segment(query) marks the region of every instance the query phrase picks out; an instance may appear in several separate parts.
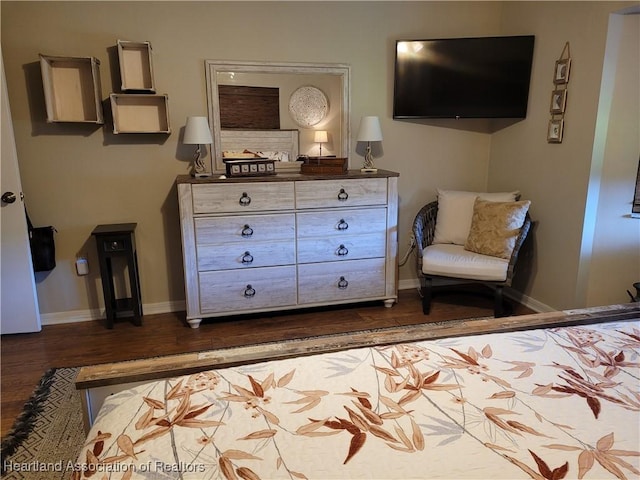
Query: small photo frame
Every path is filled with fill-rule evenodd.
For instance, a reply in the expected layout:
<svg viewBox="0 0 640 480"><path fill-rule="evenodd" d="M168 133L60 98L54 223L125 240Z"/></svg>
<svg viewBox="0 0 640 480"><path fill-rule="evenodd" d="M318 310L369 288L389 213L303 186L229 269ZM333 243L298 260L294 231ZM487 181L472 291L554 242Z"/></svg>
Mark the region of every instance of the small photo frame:
<svg viewBox="0 0 640 480"><path fill-rule="evenodd" d="M548 126L548 130L547 139L548 143L561 143L563 136L564 119L550 119Z"/></svg>
<svg viewBox="0 0 640 480"><path fill-rule="evenodd" d="M558 85L561 84L567 84L569 80L570 67L571 63L571 58L559 60L555 61L554 80L554 84Z"/></svg>
<svg viewBox="0 0 640 480"><path fill-rule="evenodd" d="M559 89L552 92L550 107L550 112L553 114L560 114L565 112L566 103L567 95L567 89Z"/></svg>

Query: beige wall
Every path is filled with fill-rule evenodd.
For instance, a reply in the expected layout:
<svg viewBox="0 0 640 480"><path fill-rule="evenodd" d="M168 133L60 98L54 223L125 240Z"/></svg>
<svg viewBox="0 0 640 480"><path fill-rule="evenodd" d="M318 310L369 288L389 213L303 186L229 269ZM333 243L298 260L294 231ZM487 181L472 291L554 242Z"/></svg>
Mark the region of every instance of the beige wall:
<svg viewBox="0 0 640 480"><path fill-rule="evenodd" d="M586 305L584 285L588 282L590 257L588 224L594 221L593 213L587 210L588 185L596 183L598 187L604 182L591 167L597 147L594 141L599 104L604 57L610 13L629 5L611 2L507 2L503 11L503 33L508 34L524 30L536 34L536 48L527 120L493 135L489 173L489 189L497 190L516 183L525 198L532 199L531 215L537 221L534 238L535 255L530 278L525 285L518 285L527 295L552 308L572 308ZM568 93L564 139L561 144L547 144L546 133L555 61L559 58L568 40L572 61ZM617 302L625 301L627 282L619 278L618 265L609 264L600 272L613 290L617 290ZM633 162L637 162L638 126L633 136L633 131L623 140L635 150ZM628 198L623 205L616 206L617 210L630 207ZM638 249L638 236L629 238ZM638 43L634 49L638 56ZM617 251L618 245L611 245ZM599 248L609 248L603 244Z"/></svg>
<svg viewBox="0 0 640 480"><path fill-rule="evenodd" d="M412 218L422 205L435 197L436 188L479 189L519 189L534 202L532 212L538 221L536 270L524 292L544 304L559 307L571 306L577 271L576 250L580 242L581 217L586 189L608 12L619 4L582 2L503 2L120 2L0 2L2 47L26 201L35 224L53 224L57 228L58 266L49 275L38 275L38 294L42 313L51 317L63 311L66 316L99 309L102 303L95 251L90 232L99 223L137 222L141 282L146 314L178 307L184 299L175 176L188 172L192 152L178 141L186 116L206 113L204 59L347 63L351 65L351 132L354 137L362 115L379 115L382 121L384 155L375 161L378 167L400 172L400 254L407 249ZM391 120L395 39L536 33L536 51L528 119L492 134ZM69 124L46 124L37 53L100 58L103 99L119 85L114 47L118 39L152 42L155 79L159 93L169 94L172 135L112 135L109 121L103 128ZM576 60L571 81L566 141L561 145L548 146L545 137L553 65L567 39ZM92 273L87 277L76 277L73 263L78 253L88 254ZM402 282L410 285L415 278L412 259L399 271ZM352 138L351 166L359 167L361 161Z"/></svg>
<svg viewBox="0 0 640 480"><path fill-rule="evenodd" d="M602 180L598 190L598 202L591 213L595 218L592 253L588 277L586 306L594 306L629 301L625 288L635 293L632 283L640 281L640 219L630 218L631 204L633 198L640 151L640 6L634 15L612 15L606 60L615 64L615 76L602 79L601 100L610 102L609 108L600 107L599 114L605 117L601 121L607 124L606 134L600 140L604 145L603 155L596 168L592 168L592 177L599 176Z"/></svg>

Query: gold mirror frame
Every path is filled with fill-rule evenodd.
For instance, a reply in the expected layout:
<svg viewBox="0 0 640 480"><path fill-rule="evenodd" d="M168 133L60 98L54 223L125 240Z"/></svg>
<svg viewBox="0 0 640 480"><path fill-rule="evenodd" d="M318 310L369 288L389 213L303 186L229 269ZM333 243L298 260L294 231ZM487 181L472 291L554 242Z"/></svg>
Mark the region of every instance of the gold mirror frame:
<svg viewBox="0 0 640 480"><path fill-rule="evenodd" d="M231 72L256 73L294 75L333 75L341 77L342 90L341 95L342 99L339 116L341 120L340 131L340 148L335 148L341 157L348 158L350 150L350 66L342 64L291 63L226 61L205 60L205 73L207 90L208 113L214 142L211 148L210 165L212 173L220 174L225 172L225 166L222 159L220 111L218 98L218 73ZM333 104L330 108L336 108Z"/></svg>

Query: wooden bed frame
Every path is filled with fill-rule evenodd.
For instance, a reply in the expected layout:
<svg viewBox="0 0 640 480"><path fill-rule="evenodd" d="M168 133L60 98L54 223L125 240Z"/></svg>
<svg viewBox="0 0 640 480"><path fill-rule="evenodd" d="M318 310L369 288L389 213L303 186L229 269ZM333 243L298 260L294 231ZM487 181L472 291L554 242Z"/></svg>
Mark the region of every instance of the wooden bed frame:
<svg viewBox="0 0 640 480"><path fill-rule="evenodd" d="M82 397L85 428L88 432L104 400L107 396L148 381L185 375L207 370L222 368L262 361L282 359L368 346L390 344L487 333L516 331L540 328L548 328L573 325L583 325L640 318L640 303L629 303L590 308L498 318L455 320L441 324L422 324L325 336L191 353L178 354L152 358L82 367L76 379L76 386Z"/></svg>

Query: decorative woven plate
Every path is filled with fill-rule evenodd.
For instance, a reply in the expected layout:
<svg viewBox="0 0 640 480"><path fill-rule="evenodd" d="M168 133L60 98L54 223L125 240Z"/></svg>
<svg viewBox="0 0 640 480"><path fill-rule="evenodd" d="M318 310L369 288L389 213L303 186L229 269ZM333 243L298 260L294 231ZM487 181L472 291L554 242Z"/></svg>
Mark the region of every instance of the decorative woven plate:
<svg viewBox="0 0 640 480"><path fill-rule="evenodd" d="M311 86L303 86L294 91L289 100L289 111L294 122L302 127L311 127L318 124L326 117L329 107L328 100L325 94L318 88Z"/></svg>

